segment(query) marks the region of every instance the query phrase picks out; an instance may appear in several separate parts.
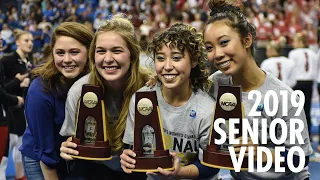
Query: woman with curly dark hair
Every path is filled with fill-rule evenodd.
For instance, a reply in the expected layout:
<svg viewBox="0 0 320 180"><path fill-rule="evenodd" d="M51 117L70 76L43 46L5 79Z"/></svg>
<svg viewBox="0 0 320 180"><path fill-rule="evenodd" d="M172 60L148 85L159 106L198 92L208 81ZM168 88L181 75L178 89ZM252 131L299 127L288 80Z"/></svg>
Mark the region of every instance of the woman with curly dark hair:
<svg viewBox="0 0 320 180"><path fill-rule="evenodd" d="M174 164L174 171L169 171L158 167L158 173L147 172L149 178L157 178L154 176L163 176L167 178L179 177L184 178L207 178L215 176L219 170L217 169L206 167L200 164L199 155L205 147L208 141L210 126L212 122L214 101L208 94L204 92L208 86L208 81L204 71L204 63L206 56L201 33L197 33L194 27L181 23L173 25L168 29L156 35L150 43L148 47L148 52L154 60L155 70L158 76L158 82L153 89L157 95L164 133L165 144L169 149L173 158ZM133 144L135 94L131 100L127 120L126 129L123 140L127 144ZM127 173L131 173L131 169L135 168L135 163L132 157L136 156L132 150L126 148L120 157L123 170ZM150 88L144 87L138 91L150 91Z"/></svg>

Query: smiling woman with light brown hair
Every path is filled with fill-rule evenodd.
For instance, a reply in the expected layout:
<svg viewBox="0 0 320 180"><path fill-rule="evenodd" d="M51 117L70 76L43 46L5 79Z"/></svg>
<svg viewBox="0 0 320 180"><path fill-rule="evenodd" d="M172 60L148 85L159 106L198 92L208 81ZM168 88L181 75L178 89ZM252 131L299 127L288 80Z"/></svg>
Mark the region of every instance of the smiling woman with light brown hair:
<svg viewBox="0 0 320 180"><path fill-rule="evenodd" d="M90 45L93 38L93 32L83 25L75 22L65 22L56 27L53 33L51 42L48 54L45 58L45 62L33 70L33 74L35 78L31 84L26 98L25 109L26 120L28 125L22 139L22 145L19 150L22 152L24 168L27 179L64 179L67 175L66 163L59 155L60 144L66 139L58 134L63 122L65 113L65 103L68 90L75 81L84 75L89 72L88 54Z"/></svg>
<svg viewBox="0 0 320 180"><path fill-rule="evenodd" d="M74 164L78 169L71 170L75 175L87 178L100 179L106 178L115 179L131 178L121 171L119 156L125 146L122 139L126 124L126 120L129 108L130 97L149 80L149 74L140 68L139 61L140 48L135 34L134 27L130 21L122 14L117 14L110 19L104 22L96 32L89 51L89 57L91 73L78 80L74 84L69 91L66 103L66 115L65 120L61 129L60 134L67 137L74 136L76 119L75 119L77 103L81 95L81 89L84 84L92 84L101 86L103 88L106 117L108 123L106 123L107 136L112 149L112 154L113 158L109 161L105 161L102 163L80 160L75 160L69 155L77 155L78 151L74 149L77 145L71 141L71 138L61 144L61 157L67 160L74 160L69 163Z"/></svg>

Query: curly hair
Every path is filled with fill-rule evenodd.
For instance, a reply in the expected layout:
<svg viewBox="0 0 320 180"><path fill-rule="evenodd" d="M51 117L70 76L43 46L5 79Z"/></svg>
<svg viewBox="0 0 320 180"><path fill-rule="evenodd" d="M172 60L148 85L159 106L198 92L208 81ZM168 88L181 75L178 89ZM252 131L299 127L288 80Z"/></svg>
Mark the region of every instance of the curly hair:
<svg viewBox="0 0 320 180"><path fill-rule="evenodd" d="M207 61L207 56L201 33L198 33L195 28L190 25L182 23L176 23L169 28L160 33L156 34L152 41L148 44L147 52L152 59L154 59L156 53L166 44L170 43L170 48L176 48L182 52L187 51L190 57L191 61L197 63L196 67L191 69L190 78L193 92L195 92L199 89L203 90L207 90L208 86L207 74L205 73L205 69L204 62Z"/></svg>

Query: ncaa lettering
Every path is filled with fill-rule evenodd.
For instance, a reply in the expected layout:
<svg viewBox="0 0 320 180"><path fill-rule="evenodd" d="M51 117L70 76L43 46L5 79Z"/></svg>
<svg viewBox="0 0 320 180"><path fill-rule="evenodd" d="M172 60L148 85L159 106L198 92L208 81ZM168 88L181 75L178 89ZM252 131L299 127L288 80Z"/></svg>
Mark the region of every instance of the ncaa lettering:
<svg viewBox="0 0 320 180"><path fill-rule="evenodd" d="M180 138L173 137L173 151L178 151L183 153L190 152L197 152L198 150L197 141L195 140L180 139Z"/></svg>
<svg viewBox="0 0 320 180"><path fill-rule="evenodd" d="M138 111L152 111L153 108L151 107L138 107Z"/></svg>
<svg viewBox="0 0 320 180"><path fill-rule="evenodd" d="M84 100L84 103L89 104L97 104L97 101L93 100Z"/></svg>
<svg viewBox="0 0 320 180"><path fill-rule="evenodd" d="M221 106L236 106L236 103L233 102L223 101L221 102Z"/></svg>

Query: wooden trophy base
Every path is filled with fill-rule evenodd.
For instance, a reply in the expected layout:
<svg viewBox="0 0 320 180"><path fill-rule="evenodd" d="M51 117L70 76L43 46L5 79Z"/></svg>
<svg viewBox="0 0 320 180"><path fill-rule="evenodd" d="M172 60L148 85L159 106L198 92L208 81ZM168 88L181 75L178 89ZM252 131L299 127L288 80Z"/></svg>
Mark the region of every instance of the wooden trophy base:
<svg viewBox="0 0 320 180"><path fill-rule="evenodd" d="M211 151L209 150L213 147L208 147L213 145L208 145L206 150L203 151L203 161L201 161L202 164L210 167L223 169L234 170L234 168L232 162L231 157L229 152L217 151ZM244 157L241 168L239 169L242 171L248 171L248 158L246 157Z"/></svg>
<svg viewBox="0 0 320 180"><path fill-rule="evenodd" d="M76 138L73 137L71 141L77 144L77 148L76 149L79 153L79 155L72 155L70 156L77 159L90 160L101 161L108 160L112 159L111 152L111 148L108 143L109 142L101 141L96 141L94 146L82 145L80 144L80 140Z"/></svg>
<svg viewBox="0 0 320 180"><path fill-rule="evenodd" d="M174 170L173 164L172 157L169 153L169 150L157 150L154 152L154 156L142 156L142 153L140 152L135 151L136 155L137 155L134 159L136 160L135 169L130 169L131 171L136 172L158 172L157 168L160 167L165 170Z"/></svg>

